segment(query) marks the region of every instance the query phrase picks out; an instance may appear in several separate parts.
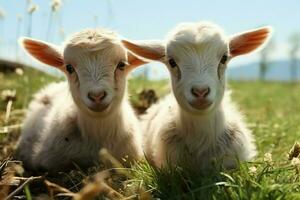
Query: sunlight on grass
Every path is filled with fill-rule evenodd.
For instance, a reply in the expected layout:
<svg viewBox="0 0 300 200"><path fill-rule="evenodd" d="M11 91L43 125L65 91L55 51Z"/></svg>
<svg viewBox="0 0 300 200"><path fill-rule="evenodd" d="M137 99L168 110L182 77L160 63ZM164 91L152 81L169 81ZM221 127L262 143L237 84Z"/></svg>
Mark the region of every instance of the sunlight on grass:
<svg viewBox="0 0 300 200"><path fill-rule="evenodd" d="M289 158L288 154L291 148L300 137L300 85L296 84L273 82L238 82L232 81L229 85L233 92L233 99L243 112L248 122L250 128L255 136L259 154L257 158L251 163L241 163L239 169L212 173L190 174L178 167L171 167L161 170L155 169L145 161L134 165L132 169L126 169L131 176L118 178L118 184L113 184L114 189L124 196L130 197L142 196L141 190L145 194L151 193L154 198L167 199L290 199L300 199L300 162L298 158ZM16 90L16 99L12 105L11 115L8 123L3 122L7 103L2 99L0 104L1 118L0 122L7 132L0 134L1 160L10 155L17 138L20 133L20 127L14 127L14 125L22 123L27 105L35 92L48 83L62 80L31 69L26 69L23 75L14 74L0 74L0 93L4 90ZM145 80L140 77L130 78L128 91L133 104L139 101L138 94L145 89L154 89L158 97L161 97L170 91L168 80L156 81ZM88 172L78 171L61 174L60 180L71 192L78 192L83 186L87 177L98 172L99 168L92 168ZM25 187L25 195L30 199L32 194L29 187Z"/></svg>

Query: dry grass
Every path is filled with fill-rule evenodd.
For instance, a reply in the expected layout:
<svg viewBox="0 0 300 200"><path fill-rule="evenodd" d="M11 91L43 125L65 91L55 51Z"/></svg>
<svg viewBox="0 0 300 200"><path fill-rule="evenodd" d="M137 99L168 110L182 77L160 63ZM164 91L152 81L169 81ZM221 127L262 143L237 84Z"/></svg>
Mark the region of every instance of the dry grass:
<svg viewBox="0 0 300 200"><path fill-rule="evenodd" d="M0 187L0 199L8 199L25 197L29 199L33 196L42 199L64 199L67 197L75 199L91 199L105 197L112 199L129 199L137 197L144 199L149 199L150 195L143 187L132 182L128 184L127 180L132 179L131 170L125 168L106 151L102 149L100 157L107 163L110 163L110 169L100 166L91 168L87 171L75 170L69 173L60 173L58 177L38 176L27 176L31 174L24 171L20 162L11 160L13 154L15 149L17 140L21 132L22 122L26 113L26 107L32 96L38 89L50 82L55 81L60 81L61 79L50 76L29 68L25 68L22 72L14 70L4 70L0 75L0 81L4 83L0 88L1 95L0 106L0 167L1 165L0 174L1 178ZM143 91L142 88L135 90L136 93L141 93L137 102L138 112L141 113L157 99L155 92L150 91L151 95L147 95L149 91ZM23 69L20 65L18 69Z"/></svg>
<svg viewBox="0 0 300 200"><path fill-rule="evenodd" d="M67 173L60 173L55 177L46 175L42 176L29 176L28 172L24 171L19 162L10 159L15 147L27 106L32 94L45 84L59 79L41 73L31 69L24 69L24 73L20 75L14 71L0 75L0 91L3 95L0 102L0 199L14 198L19 199L122 199L150 199L154 198L167 199L300 199L300 178L299 143L295 143L300 137L300 103L300 86L296 84L280 83L242 82L232 82L231 85L234 92L233 97L241 106L256 137L259 151L259 156L253 163L241 163L240 169L196 176L184 171L178 167L171 167L161 170L155 169L145 161L135 164L130 168L125 168L108 153L104 149L99 155L105 162L110 164L109 167L96 166L86 170L77 169ZM168 91L167 81L155 82L148 81L138 78L130 80L131 101L138 107L148 106L157 99L151 92L147 93L142 89L153 89L159 97ZM4 90L15 90L16 94L9 92Z"/></svg>

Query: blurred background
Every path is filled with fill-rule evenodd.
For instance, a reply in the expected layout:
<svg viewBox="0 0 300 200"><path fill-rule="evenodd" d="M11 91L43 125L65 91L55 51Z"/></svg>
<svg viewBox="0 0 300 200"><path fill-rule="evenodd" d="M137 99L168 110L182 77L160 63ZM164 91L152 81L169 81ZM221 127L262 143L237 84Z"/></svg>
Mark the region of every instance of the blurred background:
<svg viewBox="0 0 300 200"><path fill-rule="evenodd" d="M271 25L274 29L274 34L272 39L264 50L256 53L238 58L231 62L228 75L230 79L239 80L251 80L255 79L266 80L295 81L300 79L299 59L300 55L300 21L295 19L300 19L299 2L294 0L278 1L268 0L262 1L258 0L246 1L233 0L225 1L212 0L208 1L176 0L167 0L163 1L157 0L148 1L134 0L128 1L116 0L0 0L0 59L20 62L56 74L60 73L35 61L25 54L16 41L21 36L27 36L59 44L69 35L75 32L86 28L103 27L114 30L126 38L139 39L163 39L168 32L180 22L196 22L202 20L207 20L218 24L225 30L228 35L265 25ZM137 70L133 75L138 76L144 76L149 79L164 79L168 77L168 71L160 63L152 63Z"/></svg>
<svg viewBox="0 0 300 200"><path fill-rule="evenodd" d="M239 57L231 61L228 68L229 86L232 92L232 98L246 117L248 127L254 134L259 154L254 162L241 165L240 169L211 176L212 180L203 180L197 176L188 178L172 170L165 175L145 164L130 170L134 175L123 183L124 179L122 175L122 184L113 181L110 186L125 195L127 199L131 199L141 192L146 191L151 193L155 199L199 199L204 195L204 199L299 199L300 183L300 145L299 141L300 135L300 63L300 1L294 0L253 0L249 1L233 0L222 1L216 0L126 0L0 0L0 199L5 199L9 193L12 197L17 190L21 193L14 199L31 199L30 194L39 194L49 190L49 194L54 194L51 188L39 183L27 184L23 192L19 187L29 180L23 177L16 179L11 174L18 170L9 168L16 143L19 137L29 103L36 92L48 84L64 80L63 76L55 69L37 62L23 52L17 41L20 36L31 37L60 45L71 34L86 28L102 27L114 30L127 39L164 39L165 35L179 23L206 20L220 25L228 35L267 25L273 26L274 32L273 37L262 51ZM137 69L129 80L128 89L129 99L137 114L145 113L151 105L170 92L168 71L161 63L151 63ZM89 173L79 172L61 174L56 183L74 192L80 191L90 178ZM114 176L107 181L116 180ZM91 174L99 172L91 170Z"/></svg>

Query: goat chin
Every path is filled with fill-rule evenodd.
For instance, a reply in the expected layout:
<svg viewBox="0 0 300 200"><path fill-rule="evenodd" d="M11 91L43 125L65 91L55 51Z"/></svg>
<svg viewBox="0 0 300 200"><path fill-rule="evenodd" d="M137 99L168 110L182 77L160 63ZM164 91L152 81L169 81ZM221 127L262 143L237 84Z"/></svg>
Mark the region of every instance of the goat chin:
<svg viewBox="0 0 300 200"><path fill-rule="evenodd" d="M226 168L231 168L235 166L237 159L244 161L251 160L256 154L256 149L251 132L247 129L242 116L236 109L231 101L227 92L220 105L213 111L207 114L201 114L197 115L182 110L171 93L160 102L149 109L148 113L142 116L142 126L146 139L144 143L144 147L147 158L158 167L162 167L168 164L175 164L188 167L195 171L203 169L209 169L213 168L215 159L222 161L222 166Z"/></svg>

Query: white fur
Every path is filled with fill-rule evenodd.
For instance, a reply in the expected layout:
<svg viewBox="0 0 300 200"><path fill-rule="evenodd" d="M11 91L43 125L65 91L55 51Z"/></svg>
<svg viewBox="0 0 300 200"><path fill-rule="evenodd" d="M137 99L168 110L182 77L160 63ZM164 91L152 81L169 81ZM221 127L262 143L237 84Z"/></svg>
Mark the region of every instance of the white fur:
<svg viewBox="0 0 300 200"><path fill-rule="evenodd" d="M43 169L52 172L69 169L74 162L80 166L87 167L99 162L99 150L104 147L117 159L125 164L142 158L141 135L140 128L137 119L133 110L127 99L126 88L126 73L116 68L119 61L126 61L126 51L121 45L113 33L97 30L88 30L76 34L67 41L65 45L63 58L65 63L72 63L75 67L75 72L71 74L67 74L68 82L51 84L36 95L30 104L29 108L17 149L17 157L23 161L27 167L36 170ZM103 89L108 93L103 102L109 105L104 111L97 112L88 108L93 104L87 97L88 91ZM93 41L91 41L88 37L91 37ZM127 159L126 163L122 159Z"/></svg>
<svg viewBox="0 0 300 200"><path fill-rule="evenodd" d="M206 169L211 167L214 160L222 160L224 167L228 168L235 167L236 159L243 161L250 161L256 154L256 150L253 137L251 133L247 128L242 117L229 99L229 94L226 94L221 104L214 112L203 115L197 115L187 112L183 109L181 109L173 95L171 94L157 104L151 107L146 115L142 116L142 128L146 134L145 138L144 149L147 158L159 167L165 166L167 163L180 165L184 164L190 166L196 170ZM232 132L234 136L225 131L226 128L233 128L230 126L234 126Z"/></svg>
<svg viewBox="0 0 300 200"><path fill-rule="evenodd" d="M224 54L230 55L228 41L223 32L220 28L210 23L204 22L199 23L190 23L182 24L175 28L168 36L164 44L166 49L161 61L166 64L171 74L173 94L169 95L159 103L153 106L149 109L147 114L142 117L142 124L144 132L146 133L144 147L146 155L157 167L165 166L167 163L172 164L185 165L195 170L207 169L212 167L214 161L221 162L223 167L228 168L235 167L237 159L244 161L250 161L256 154L256 149L251 131L247 128L242 117L231 101L229 92L225 90L225 74L226 64L219 63ZM213 103L206 109L198 109L192 106L195 97L191 93L192 86L201 87L205 86L210 88L210 92L207 99ZM179 67L172 68L168 62L171 58L175 60ZM138 51L132 51L140 56ZM159 52L160 48L154 52Z"/></svg>

